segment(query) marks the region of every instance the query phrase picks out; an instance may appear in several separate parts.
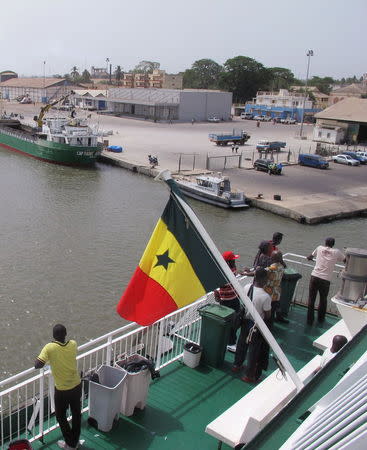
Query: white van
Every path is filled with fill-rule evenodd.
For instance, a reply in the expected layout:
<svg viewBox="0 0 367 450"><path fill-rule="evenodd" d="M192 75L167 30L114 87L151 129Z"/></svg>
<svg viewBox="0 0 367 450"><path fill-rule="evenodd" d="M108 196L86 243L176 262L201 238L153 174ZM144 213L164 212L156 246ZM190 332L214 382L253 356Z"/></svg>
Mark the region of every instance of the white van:
<svg viewBox="0 0 367 450"><path fill-rule="evenodd" d="M253 114L251 113L247 113L243 112L240 114L240 118L243 119L249 119L249 120L253 119Z"/></svg>

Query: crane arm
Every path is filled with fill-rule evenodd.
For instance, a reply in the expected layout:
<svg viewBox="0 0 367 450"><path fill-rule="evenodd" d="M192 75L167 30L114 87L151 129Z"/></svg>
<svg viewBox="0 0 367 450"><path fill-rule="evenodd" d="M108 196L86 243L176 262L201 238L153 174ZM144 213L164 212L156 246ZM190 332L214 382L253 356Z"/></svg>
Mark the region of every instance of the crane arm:
<svg viewBox="0 0 367 450"><path fill-rule="evenodd" d="M41 108L39 115L35 117L35 121L37 122L38 127L40 127L41 128L43 124L43 119L48 110L53 106L62 101L66 99L71 95L75 93L72 90L69 94L65 95L58 99L52 102L47 104Z"/></svg>

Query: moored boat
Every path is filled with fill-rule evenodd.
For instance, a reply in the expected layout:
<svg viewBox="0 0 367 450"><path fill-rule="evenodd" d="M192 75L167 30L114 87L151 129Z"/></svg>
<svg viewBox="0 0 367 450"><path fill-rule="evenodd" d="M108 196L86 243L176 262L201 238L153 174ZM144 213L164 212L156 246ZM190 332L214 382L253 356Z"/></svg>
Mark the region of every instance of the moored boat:
<svg viewBox="0 0 367 450"><path fill-rule="evenodd" d="M230 181L228 177L223 177L219 172L216 176L210 175L200 175L195 177L195 180L183 177L175 180L185 195L200 201L224 208L238 209L241 208L248 208L249 206L246 202L245 196L243 192L238 192L231 190Z"/></svg>
<svg viewBox="0 0 367 450"><path fill-rule="evenodd" d="M10 150L25 154L34 158L54 163L67 165L86 166L93 164L102 151L102 144L98 142L98 133L89 126L84 119L69 117L48 117L42 121L42 127L32 127L12 118L0 118L0 146Z"/></svg>

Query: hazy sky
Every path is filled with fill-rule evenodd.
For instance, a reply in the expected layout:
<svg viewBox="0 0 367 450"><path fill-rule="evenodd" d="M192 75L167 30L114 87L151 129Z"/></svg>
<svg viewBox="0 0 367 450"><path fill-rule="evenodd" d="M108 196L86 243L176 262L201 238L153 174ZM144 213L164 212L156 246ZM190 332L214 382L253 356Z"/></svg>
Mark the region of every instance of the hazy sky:
<svg viewBox="0 0 367 450"><path fill-rule="evenodd" d="M92 66L104 67L108 57L114 68L120 64L125 71L132 69L141 59L160 62L161 68L172 74L190 68L193 62L199 59L208 58L222 64L228 59L240 55L251 57L268 67L278 66L289 68L299 78L305 78L307 64L306 51L311 48L314 52L310 67L310 75L331 76L338 78L355 75L360 76L367 72L366 43L367 0L179 0L13 0L2 0L0 70L14 70L20 75L43 75L44 69L46 76L69 73L74 65L81 71Z"/></svg>

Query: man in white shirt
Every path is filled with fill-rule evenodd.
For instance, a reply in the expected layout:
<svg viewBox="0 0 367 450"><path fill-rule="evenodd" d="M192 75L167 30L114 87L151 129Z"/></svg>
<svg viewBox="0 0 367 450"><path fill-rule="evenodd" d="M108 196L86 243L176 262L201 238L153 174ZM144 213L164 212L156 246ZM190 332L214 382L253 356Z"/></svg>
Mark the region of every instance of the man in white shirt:
<svg viewBox="0 0 367 450"><path fill-rule="evenodd" d="M332 274L336 263L345 261L345 255L338 249L334 249L335 239L329 236L325 241L325 246L320 245L314 250L312 254L307 257L308 260L312 260L316 256L316 263L311 275L309 286L308 313L307 318L307 323L312 326L314 319L314 307L317 295L318 292L319 294L318 323L324 323L327 304L327 298L329 291Z"/></svg>
<svg viewBox="0 0 367 450"><path fill-rule="evenodd" d="M247 311L244 321L241 327L241 332L237 344L234 362L232 369L233 372L238 372L242 369L242 365L246 358L247 352L249 353L245 375L242 380L248 382L256 382L261 374L261 370L258 365L261 354L261 350L264 340L259 330L257 330L250 311ZM271 315L271 297L265 292L264 287L267 281L267 271L263 268L259 268L255 271L254 280L254 284L249 283L244 288L244 292L252 301L253 306L264 320L270 319Z"/></svg>

